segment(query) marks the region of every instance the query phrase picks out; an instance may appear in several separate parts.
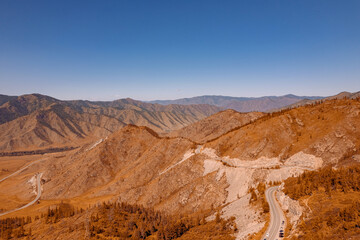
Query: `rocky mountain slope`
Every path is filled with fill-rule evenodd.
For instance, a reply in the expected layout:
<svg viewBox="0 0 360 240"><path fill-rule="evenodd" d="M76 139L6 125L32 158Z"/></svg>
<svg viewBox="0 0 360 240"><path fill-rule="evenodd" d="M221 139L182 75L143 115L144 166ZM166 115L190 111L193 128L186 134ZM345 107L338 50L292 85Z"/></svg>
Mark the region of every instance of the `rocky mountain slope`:
<svg viewBox="0 0 360 240"><path fill-rule="evenodd" d="M56 164L50 163L44 176L52 180L43 186L47 189L44 194L47 198L60 197L74 197L86 193L89 189L97 188L90 196L114 194L123 200L132 203L139 202L149 206L164 204L165 200L176 201L184 194L180 189L186 192L193 188L198 189L200 185L209 190L206 202L199 204L204 199L199 197L197 201L185 201L198 206L207 206L212 203L219 204L218 200L226 198L227 193L221 190L228 183L218 178L219 182L211 182L206 174L206 164L213 164L205 159L216 159L211 168L219 169L218 163L231 167L233 166L252 167L261 166L266 167L280 165L290 159L288 166L301 164L301 161L310 161L303 167L316 168L323 164L334 164L343 159L357 153L360 148L360 142L357 137L360 128L358 119L360 112L360 102L356 100L331 100L320 104L262 116L250 124L238 127L201 146L191 140L199 136L196 131L193 136L187 134L188 139L181 137L161 137L155 132L149 128L130 125L121 129L94 147L83 147L73 156ZM213 118L230 112L226 111L216 114ZM216 199L212 202L209 197L213 194ZM83 171L79 172L77 166L82 166ZM215 122L222 126L222 120ZM186 193L189 198L195 194Z"/></svg>
<svg viewBox="0 0 360 240"><path fill-rule="evenodd" d="M240 113L230 109L228 110L222 111L211 116L189 125L181 129L170 132L167 136L172 137L181 137L190 139L200 144L202 144L210 140L220 136L235 128L237 128L248 124L265 115L265 114L260 112Z"/></svg>
<svg viewBox="0 0 360 240"><path fill-rule="evenodd" d="M293 199L299 202L303 205L304 213L306 217L299 219L298 227L293 229L290 233L289 239L359 239L360 235L359 217L360 211L360 161L354 161L351 165L334 169L332 167L328 167L312 172L307 172L297 177L286 179L284 186L284 192Z"/></svg>
<svg viewBox="0 0 360 240"><path fill-rule="evenodd" d="M58 100L50 97L37 94L19 96L17 97L2 98L10 100L0 105L0 151L8 151L30 149L61 145L80 145L78 143L87 138L94 138L105 137L110 133L128 124L135 124L141 126L147 126L159 132L165 132L181 128L187 125L219 111L218 107L207 105L192 105L188 106L174 105L165 106L140 102L130 99L122 99L111 102L67 101Z"/></svg>
<svg viewBox="0 0 360 240"><path fill-rule="evenodd" d="M181 138L161 138L152 130L146 127L140 127L129 125L109 136L107 140L90 150L82 149L76 155L57 164L52 162L47 168L44 178L48 181L44 186L44 199L63 198L71 198L83 195L89 198L111 195L114 199L134 204L134 203L169 211L190 211L209 208L212 204L219 205L219 199L225 199L226 194L224 181L217 182L212 176L203 176L203 169L202 162L193 157L195 145L189 140ZM82 167L83 171L79 172L77 167ZM183 199L183 202L179 204L179 199Z"/></svg>
<svg viewBox="0 0 360 240"><path fill-rule="evenodd" d="M293 104L291 104L282 108L272 110L275 111L279 111L283 109L294 108L307 105L314 104L318 102L319 101L323 101L337 99L345 99L343 98L351 99L355 99L360 97L360 92L353 92L355 93L347 92L341 92L341 93L321 99L304 99L300 101Z"/></svg>
<svg viewBox="0 0 360 240"><path fill-rule="evenodd" d="M189 131L185 128L171 135L164 136L147 127L128 125L116 131L100 141L94 139L91 144L87 143L80 148L56 157L49 156L42 161L36 163L22 173L24 177L16 181L24 182L36 172L41 172L43 177L41 203L35 207L40 211L55 202L68 201L77 204L93 204L109 201L125 202L131 204L140 204L146 207L172 214L186 214L204 211L219 212L225 218L235 217L237 239L247 239L249 235L260 231L265 226L265 216L260 203L253 200L250 189L259 189L260 184L265 190L265 183L278 182L327 165L338 167L348 161L353 161L360 151L359 129L360 103L359 99L342 99L340 100L329 100L319 103L274 113L262 114L256 113L242 114L231 111L223 111L188 127ZM11 193L11 186L6 188L0 188L0 197ZM211 132L206 132L203 126L210 126ZM15 197L7 197L8 201L14 201ZM211 139L206 142L207 136L212 134ZM255 191L260 200L260 192ZM200 144L193 139L205 142Z"/></svg>
<svg viewBox="0 0 360 240"><path fill-rule="evenodd" d="M0 94L0 105L4 104L6 102L10 101L12 99L16 98L16 96L12 96L4 95Z"/></svg>
<svg viewBox="0 0 360 240"><path fill-rule="evenodd" d="M356 100L330 100L323 103L260 116L251 123L236 128L201 146L191 140L199 137L199 132L195 132L194 136L186 135L189 139L182 137L161 137L151 129L144 127L126 126L93 148L85 147L70 157L59 162L48 162L45 168L44 199L72 198L89 199L100 199L105 196L109 199L132 204L136 203L173 213L194 212L206 209L227 207L223 209L223 214L227 216L236 215L236 222L243 231L238 236L259 231L263 225L257 220L262 217L255 209L248 205L250 197L248 190L262 182L279 181L301 174L306 170L314 170L326 165L335 165L357 154L360 148L360 142L357 137L359 129L360 102ZM223 126L222 115L239 115L231 111L225 111L205 120L220 117L219 121L211 121L213 125ZM242 209L240 214L236 209ZM77 171L81 167L82 171Z"/></svg>
<svg viewBox="0 0 360 240"><path fill-rule="evenodd" d="M244 127L230 132L212 141L205 144L205 146L216 149L217 153L223 156L237 157L243 159L256 159L260 157L277 157L286 158L300 151L315 155L327 160L327 163L335 163L353 152L358 152L360 148L360 142L358 136L360 129L360 102L357 100L327 100L326 102L301 107L276 113L269 114L259 119L253 123Z"/></svg>
<svg viewBox="0 0 360 240"><path fill-rule="evenodd" d="M202 96L190 98L186 98L174 100L159 100L151 101L151 103L156 103L165 105L172 104L181 104L185 105L194 104L208 104L217 106L226 109L231 109L235 110L239 112L248 112L257 111L264 112L290 105L305 99L309 99L312 100L316 99L320 99L323 97L303 96L297 96L290 94L289 95L279 96L267 96L255 98L238 97L220 96Z"/></svg>

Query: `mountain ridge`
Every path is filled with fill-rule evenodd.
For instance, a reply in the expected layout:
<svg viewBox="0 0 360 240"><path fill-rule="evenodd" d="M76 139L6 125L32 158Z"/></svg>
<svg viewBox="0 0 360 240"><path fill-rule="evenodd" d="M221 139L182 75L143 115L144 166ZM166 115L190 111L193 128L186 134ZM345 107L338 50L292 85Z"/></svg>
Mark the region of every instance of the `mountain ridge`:
<svg viewBox="0 0 360 240"><path fill-rule="evenodd" d="M298 96L291 94L280 96L274 96L252 97L237 97L217 95L206 95L189 98L184 98L172 100L160 100L148 101L151 103L156 103L165 105L172 104L181 104L185 105L192 104L208 104L217 106L226 109L231 109L235 110L239 112L250 112L255 111L264 112L269 111L273 109L284 107L288 105L293 104L300 101L304 99L321 99L324 97L316 96Z"/></svg>
<svg viewBox="0 0 360 240"><path fill-rule="evenodd" d="M211 115L221 110L220 108L210 105L171 105L165 106L157 104L145 103L131 99L120 99L110 102L95 102L80 100L64 101L40 94L29 94L16 97L7 98L6 96L2 98L10 100L0 105L0 151L29 150L54 147L76 146L78 141L95 138L104 138L111 133L128 124L150 127L154 131L161 133L181 128L189 124Z"/></svg>

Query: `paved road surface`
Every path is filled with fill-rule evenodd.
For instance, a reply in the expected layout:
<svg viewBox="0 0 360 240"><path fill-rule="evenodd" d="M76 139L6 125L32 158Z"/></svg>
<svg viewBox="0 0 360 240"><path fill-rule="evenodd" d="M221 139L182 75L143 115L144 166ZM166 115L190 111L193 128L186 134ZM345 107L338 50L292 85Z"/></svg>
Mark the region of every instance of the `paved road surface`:
<svg viewBox="0 0 360 240"><path fill-rule="evenodd" d="M0 178L0 183L8 178L17 174L29 167L34 164L40 161L45 160L43 159L39 159L41 160L37 160L27 165L13 173L1 179Z"/></svg>
<svg viewBox="0 0 360 240"><path fill-rule="evenodd" d="M17 211L28 207L32 205L38 201L41 196L42 191L41 188L41 181L42 173L38 173L37 176L37 195L35 199L27 204L19 208L15 209L2 213L0 213L0 217L1 216Z"/></svg>
<svg viewBox="0 0 360 240"><path fill-rule="evenodd" d="M271 240L282 239L279 237L279 233L282 226L284 230L286 225L286 220L284 214L277 201L275 198L275 191L277 190L278 186L268 188L265 192L266 200L268 201L270 209L270 223L268 228L266 232L263 236L262 239ZM282 221L284 221L284 224L282 224ZM269 234L269 236L266 235Z"/></svg>

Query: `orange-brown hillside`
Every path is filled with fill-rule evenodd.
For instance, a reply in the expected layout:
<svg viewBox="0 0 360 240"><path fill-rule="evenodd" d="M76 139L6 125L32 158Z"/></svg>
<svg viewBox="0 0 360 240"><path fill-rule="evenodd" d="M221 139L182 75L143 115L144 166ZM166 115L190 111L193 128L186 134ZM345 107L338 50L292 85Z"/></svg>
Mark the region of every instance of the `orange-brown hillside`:
<svg viewBox="0 0 360 240"><path fill-rule="evenodd" d="M256 112L244 113L240 113L233 110L225 110L187 126L181 129L172 132L167 135L173 137L182 137L190 139L196 142L201 144L220 136L235 128L240 127L253 121L265 115L264 113Z"/></svg>
<svg viewBox="0 0 360 240"><path fill-rule="evenodd" d="M184 212L210 208L212 206L219 206L225 199L227 194L225 190L226 180L217 181L215 177L216 173L203 176L203 161L192 155L196 145L191 141L183 138L161 138L152 130L146 127L140 127L128 125L110 136L103 142L91 150L84 148L78 151L78 153L60 162L50 162L44 167L45 171L43 177L45 179L43 199L59 199L76 197L86 199L108 196L112 199L132 203L141 204L173 212L179 211ZM186 201L180 201L186 197Z"/></svg>
<svg viewBox="0 0 360 240"><path fill-rule="evenodd" d="M188 215L169 215L163 212L157 211L137 205L132 205L124 203L107 203L103 202L97 206L86 209L75 208L71 205L66 203L61 203L52 208L48 208L46 212L33 218L28 216L25 218L12 218L0 219L0 238L5 239L105 239L142 239L155 240L180 239L184 240L197 239L230 240L235 239L233 235L236 229L232 219L225 220L219 217L211 221L206 221L205 218L210 212L205 212Z"/></svg>
<svg viewBox="0 0 360 240"><path fill-rule="evenodd" d="M210 147L216 149L218 153L224 156L228 155L232 157L237 157L243 159L255 159L262 156L271 157L280 157L285 158L301 151L321 157L329 163L334 162L352 155L359 151L360 147L360 140L358 137L360 133L360 104L359 100L345 100L329 100L319 104L314 104L270 114L258 119L253 123L227 133L216 139L205 144L206 147Z"/></svg>
<svg viewBox="0 0 360 240"><path fill-rule="evenodd" d="M78 146L82 144L83 140L87 141L96 138L104 138L111 133L128 124L133 124L141 126L148 126L158 132L166 132L181 128L219 111L218 107L207 105L192 105L186 106L174 105L164 106L157 104L145 103L130 99L122 99L110 102L68 101L63 101L37 94L31 94L18 97L11 97L3 96L2 100L7 101L0 106L0 151L6 151L31 150L43 148L65 146Z"/></svg>
<svg viewBox="0 0 360 240"><path fill-rule="evenodd" d="M83 140L87 137L99 138L107 135L126 124L114 118L103 115L97 115L85 113L81 114L69 107L58 104L54 104L46 108L35 111L29 115L23 116L9 122L0 125L0 150L6 151L17 150L32 150L52 146L62 146L66 145L73 146L79 146Z"/></svg>
<svg viewBox="0 0 360 240"><path fill-rule="evenodd" d="M360 235L360 167L358 162L349 166L336 169L329 167L313 172L307 172L298 177L290 178L285 181L285 191L291 198L305 202L307 213L301 220L296 232L291 239L359 239Z"/></svg>

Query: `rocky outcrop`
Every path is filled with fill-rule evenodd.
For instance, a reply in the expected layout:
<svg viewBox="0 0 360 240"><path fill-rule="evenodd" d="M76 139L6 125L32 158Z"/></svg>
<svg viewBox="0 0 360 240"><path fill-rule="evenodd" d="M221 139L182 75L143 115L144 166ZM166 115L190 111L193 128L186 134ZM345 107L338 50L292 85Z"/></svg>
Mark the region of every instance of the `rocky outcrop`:
<svg viewBox="0 0 360 240"><path fill-rule="evenodd" d="M294 234L300 221L302 214L303 216L304 211L303 207L301 207L298 201L292 199L283 192L281 191L277 191L276 193L276 197L288 220L289 220L292 227L292 231L290 235Z"/></svg>

